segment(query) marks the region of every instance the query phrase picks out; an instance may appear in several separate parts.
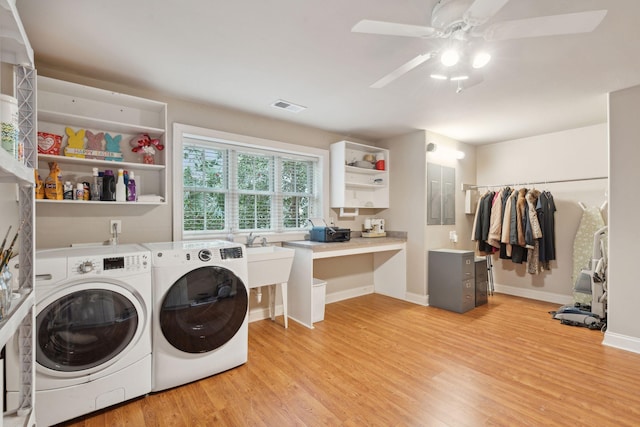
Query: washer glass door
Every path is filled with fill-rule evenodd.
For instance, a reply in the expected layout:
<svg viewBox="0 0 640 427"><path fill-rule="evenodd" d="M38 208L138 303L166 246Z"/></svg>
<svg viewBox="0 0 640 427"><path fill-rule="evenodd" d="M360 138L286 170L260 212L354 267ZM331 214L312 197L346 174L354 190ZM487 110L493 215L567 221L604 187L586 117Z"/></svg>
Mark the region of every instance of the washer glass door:
<svg viewBox="0 0 640 427"><path fill-rule="evenodd" d="M186 353L202 353L214 350L225 344L235 335L242 325L247 315L248 297L244 283L231 271L222 267L208 266L195 269L184 275L174 283L165 296L158 316L162 333L171 345Z"/></svg>
<svg viewBox="0 0 640 427"><path fill-rule="evenodd" d="M115 356L122 352L134 339L143 315L139 312L141 308L133 298L106 288L85 289L68 293L49 304L40 311L36 318L36 360L42 366L59 372L73 372L90 370L107 362L113 362Z"/></svg>

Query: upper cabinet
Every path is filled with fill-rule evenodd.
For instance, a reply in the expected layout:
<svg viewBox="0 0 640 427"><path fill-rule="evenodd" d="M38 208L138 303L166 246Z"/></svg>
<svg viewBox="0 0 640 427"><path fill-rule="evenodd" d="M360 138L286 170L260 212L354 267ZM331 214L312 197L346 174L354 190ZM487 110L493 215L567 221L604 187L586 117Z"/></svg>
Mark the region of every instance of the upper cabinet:
<svg viewBox="0 0 640 427"><path fill-rule="evenodd" d="M330 145L331 165L331 208L389 208L389 151L378 147L370 146L348 141L341 141Z"/></svg>
<svg viewBox="0 0 640 427"><path fill-rule="evenodd" d="M111 169L116 177L118 168L134 173L139 202L86 201L40 199L36 202L49 203L155 204L165 203L167 183L166 103L141 98L45 77L38 76L38 124L39 140L46 140L39 148L39 174L44 181L49 172L48 162L57 162L60 169L62 182L70 181L75 189L76 183L87 182L92 183L93 167L102 171ZM154 153L150 157L144 153Z"/></svg>

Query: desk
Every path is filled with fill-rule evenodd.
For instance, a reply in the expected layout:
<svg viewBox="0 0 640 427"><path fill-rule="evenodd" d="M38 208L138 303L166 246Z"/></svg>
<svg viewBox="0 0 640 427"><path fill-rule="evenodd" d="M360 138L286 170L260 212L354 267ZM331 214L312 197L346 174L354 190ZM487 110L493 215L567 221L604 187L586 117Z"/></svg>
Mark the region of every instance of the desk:
<svg viewBox="0 0 640 427"><path fill-rule="evenodd" d="M283 242L283 246L295 249L295 253L289 281L288 303L289 307L289 317L309 328L313 328L312 313L313 263L315 259L339 257L369 253L373 254L373 262L374 292L400 299L405 299L406 285L406 239L389 237L378 238L353 238L347 242L338 242L330 243L306 241L299 241Z"/></svg>

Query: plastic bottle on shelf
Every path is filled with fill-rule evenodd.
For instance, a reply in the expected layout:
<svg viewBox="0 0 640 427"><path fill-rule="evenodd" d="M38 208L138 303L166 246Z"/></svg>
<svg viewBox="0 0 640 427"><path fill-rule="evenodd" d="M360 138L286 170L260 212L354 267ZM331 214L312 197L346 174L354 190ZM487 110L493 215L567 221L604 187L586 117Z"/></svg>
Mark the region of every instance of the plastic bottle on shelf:
<svg viewBox="0 0 640 427"><path fill-rule="evenodd" d="M84 185L82 182L78 182L76 186L75 196L74 199L77 200L81 201L84 200Z"/></svg>
<svg viewBox="0 0 640 427"><path fill-rule="evenodd" d="M73 200L74 198L74 191L73 186L70 181L66 181L64 184L63 189L63 199L68 200Z"/></svg>
<svg viewBox="0 0 640 427"><path fill-rule="evenodd" d="M99 185L99 175L98 168L93 168L92 171L92 182L91 189L90 200L96 201L101 199L101 189Z"/></svg>
<svg viewBox="0 0 640 427"><path fill-rule="evenodd" d="M135 175L133 171L129 172L127 187L127 201L137 201L137 196L135 179Z"/></svg>
<svg viewBox="0 0 640 427"><path fill-rule="evenodd" d="M104 200L102 199L103 195L103 181L104 173L103 171L99 171L98 174L98 195L99 195L97 200Z"/></svg>
<svg viewBox="0 0 640 427"><path fill-rule="evenodd" d="M115 178L112 170L105 170L103 177L102 192L102 196L101 200L106 201L116 201L116 187Z"/></svg>
<svg viewBox="0 0 640 427"><path fill-rule="evenodd" d="M122 169L118 169L118 178L116 184L116 195L115 200L119 202L123 202L126 201L126 187L124 181L124 170Z"/></svg>

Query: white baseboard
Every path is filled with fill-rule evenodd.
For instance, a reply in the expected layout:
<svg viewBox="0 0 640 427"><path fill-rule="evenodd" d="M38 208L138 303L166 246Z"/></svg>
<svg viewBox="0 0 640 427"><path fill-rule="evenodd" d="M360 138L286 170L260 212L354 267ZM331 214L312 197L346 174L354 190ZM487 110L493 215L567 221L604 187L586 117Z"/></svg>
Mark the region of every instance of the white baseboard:
<svg viewBox="0 0 640 427"><path fill-rule="evenodd" d="M640 353L640 338L628 336L611 332L605 332L605 337L602 343L608 346L636 353Z"/></svg>
<svg viewBox="0 0 640 427"><path fill-rule="evenodd" d="M405 300L409 302L424 306L428 306L429 304L429 297L428 295L424 295L412 293L407 292L405 295Z"/></svg>
<svg viewBox="0 0 640 427"><path fill-rule="evenodd" d="M270 319L269 312L268 308L254 308L249 311L249 322L252 322L266 319ZM283 305L276 305L275 310L276 316L283 315Z"/></svg>
<svg viewBox="0 0 640 427"><path fill-rule="evenodd" d="M325 304L327 304L344 300L373 293L374 292L374 288L373 284L368 286L365 286L332 293L326 294L325 299Z"/></svg>
<svg viewBox="0 0 640 427"><path fill-rule="evenodd" d="M530 289L526 289L505 285L495 283L494 286L495 292L516 296L548 302L556 303L562 305L569 305L574 303L573 296L565 295Z"/></svg>

